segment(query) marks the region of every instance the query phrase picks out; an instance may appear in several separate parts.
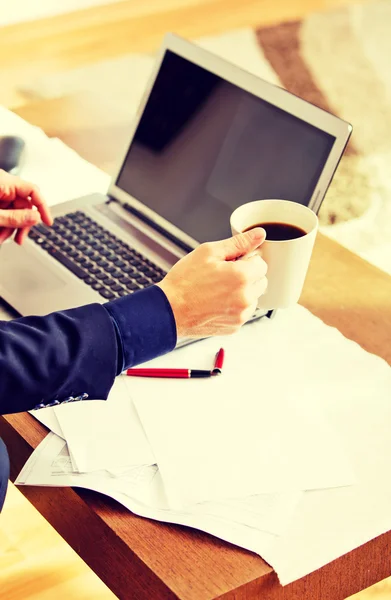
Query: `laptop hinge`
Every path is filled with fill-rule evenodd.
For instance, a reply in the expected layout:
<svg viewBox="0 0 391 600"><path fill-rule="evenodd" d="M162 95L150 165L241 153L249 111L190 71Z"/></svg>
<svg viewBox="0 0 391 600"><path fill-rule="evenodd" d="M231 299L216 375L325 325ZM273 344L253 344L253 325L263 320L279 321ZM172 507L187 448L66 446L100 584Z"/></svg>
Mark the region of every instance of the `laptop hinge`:
<svg viewBox="0 0 391 600"><path fill-rule="evenodd" d="M108 196L110 202L114 202L121 205L123 209L132 214L144 222L158 232L171 241L176 245L183 250L187 252L191 252L194 248L184 242L179 238L165 229L150 218L137 209L127 202L123 202L115 198Z"/></svg>

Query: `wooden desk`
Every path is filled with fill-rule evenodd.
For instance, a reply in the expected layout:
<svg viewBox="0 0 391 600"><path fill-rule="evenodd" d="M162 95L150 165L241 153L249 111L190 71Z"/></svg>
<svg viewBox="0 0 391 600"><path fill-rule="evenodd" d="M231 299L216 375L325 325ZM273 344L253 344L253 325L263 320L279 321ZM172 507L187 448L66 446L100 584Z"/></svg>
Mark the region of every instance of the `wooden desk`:
<svg viewBox="0 0 391 600"><path fill-rule="evenodd" d="M22 487L22 491L45 517L121 600L133 599L238 600L261 598L265 600L340 600L390 575L389 561L383 559L391 546L391 532L384 534L304 578L284 588L280 586L272 569L259 557L201 532L174 525L158 523L135 516L108 498L85 490ZM391 363L391 278L332 241L319 235L302 299L303 304L328 324L336 327L345 335ZM117 136L123 136L121 123L107 122L98 107L88 110L88 97L43 102L19 111L20 115L40 126L50 135L56 135L99 166L110 168L116 162L115 141ZM46 430L29 415L21 414L1 418L0 433L10 449L12 466L11 476L13 480L32 451L46 434Z"/></svg>

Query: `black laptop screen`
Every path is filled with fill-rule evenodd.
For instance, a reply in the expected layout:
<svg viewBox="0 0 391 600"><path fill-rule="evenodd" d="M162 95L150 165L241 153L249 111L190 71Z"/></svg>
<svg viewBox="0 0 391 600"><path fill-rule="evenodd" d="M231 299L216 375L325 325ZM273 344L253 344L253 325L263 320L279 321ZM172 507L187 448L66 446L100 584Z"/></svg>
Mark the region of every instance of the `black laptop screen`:
<svg viewBox="0 0 391 600"><path fill-rule="evenodd" d="M308 204L335 140L332 136L171 52L167 51L117 181L117 186L127 192L199 242L221 239L230 235L229 217L234 209L245 202L268 198L290 199L303 204Z"/></svg>

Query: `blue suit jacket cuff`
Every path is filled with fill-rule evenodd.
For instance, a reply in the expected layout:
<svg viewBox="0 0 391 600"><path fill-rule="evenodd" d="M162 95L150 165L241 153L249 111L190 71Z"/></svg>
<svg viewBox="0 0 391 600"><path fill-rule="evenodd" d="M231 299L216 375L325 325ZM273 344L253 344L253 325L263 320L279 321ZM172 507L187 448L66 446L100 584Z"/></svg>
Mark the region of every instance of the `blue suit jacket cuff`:
<svg viewBox="0 0 391 600"><path fill-rule="evenodd" d="M123 297L105 304L104 306L114 321L119 348L119 362L117 374L121 371L164 354L174 349L176 344L177 338L175 319L171 307L164 292L158 286L152 286L146 289L141 290L131 295ZM122 349L122 361L120 355Z"/></svg>

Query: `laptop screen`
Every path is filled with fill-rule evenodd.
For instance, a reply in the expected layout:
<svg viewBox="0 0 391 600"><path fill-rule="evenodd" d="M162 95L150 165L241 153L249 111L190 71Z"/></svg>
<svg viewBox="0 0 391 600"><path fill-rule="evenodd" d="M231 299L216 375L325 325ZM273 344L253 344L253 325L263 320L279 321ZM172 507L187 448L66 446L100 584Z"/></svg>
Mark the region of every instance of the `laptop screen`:
<svg viewBox="0 0 391 600"><path fill-rule="evenodd" d="M269 198L289 199L308 205L335 140L334 137L170 51L167 51L116 183L122 189L199 242L221 239L230 235L229 216L237 206L250 201Z"/></svg>

